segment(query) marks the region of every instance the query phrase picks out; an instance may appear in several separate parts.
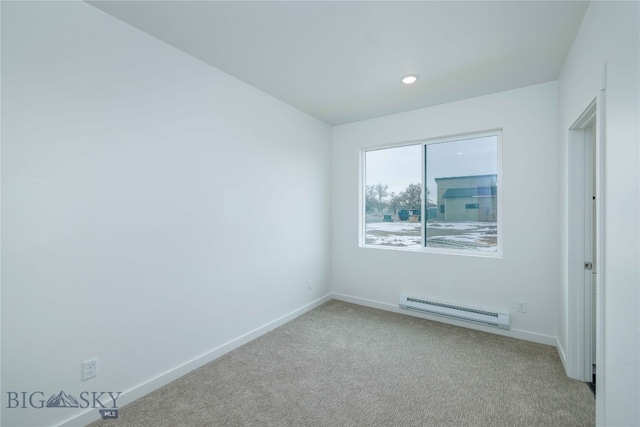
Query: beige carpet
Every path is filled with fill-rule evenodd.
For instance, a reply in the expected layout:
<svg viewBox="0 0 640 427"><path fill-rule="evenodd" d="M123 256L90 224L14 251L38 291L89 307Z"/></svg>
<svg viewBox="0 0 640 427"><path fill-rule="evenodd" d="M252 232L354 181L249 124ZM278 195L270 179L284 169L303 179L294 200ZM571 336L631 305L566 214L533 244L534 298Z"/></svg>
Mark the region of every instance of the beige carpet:
<svg viewBox="0 0 640 427"><path fill-rule="evenodd" d="M350 304L333 300L121 409L118 420L102 420L91 426L134 426L519 426L590 426L595 424L595 400L587 385L566 377L555 348Z"/></svg>

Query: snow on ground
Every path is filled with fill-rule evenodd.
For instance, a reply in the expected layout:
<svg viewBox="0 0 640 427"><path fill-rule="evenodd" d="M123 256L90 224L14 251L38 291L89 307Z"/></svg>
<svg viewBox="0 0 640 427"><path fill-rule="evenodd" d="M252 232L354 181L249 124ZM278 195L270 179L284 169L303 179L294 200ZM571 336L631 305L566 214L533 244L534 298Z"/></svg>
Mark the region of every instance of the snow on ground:
<svg viewBox="0 0 640 427"><path fill-rule="evenodd" d="M422 246L421 239L421 224L408 222L380 222L376 223L366 223L366 244L412 248L419 248Z"/></svg>
<svg viewBox="0 0 640 427"><path fill-rule="evenodd" d="M449 236L436 236L427 238L429 247L442 247L466 249L475 249L487 252L496 252L496 245L487 243L485 240L487 236L482 233L466 233L468 234Z"/></svg>
<svg viewBox="0 0 640 427"><path fill-rule="evenodd" d="M496 233L497 229L495 223L469 222L452 223L430 222L427 225L427 246L434 247L470 249L492 252L496 252ZM421 236L421 224L408 222L372 222L366 224L366 243L372 245L393 246L397 247L416 248L422 247Z"/></svg>
<svg viewBox="0 0 640 427"><path fill-rule="evenodd" d="M381 231L388 232L409 231L413 231L417 232L418 237L420 235L421 223L401 222L380 222L378 223L367 223L366 226L367 231Z"/></svg>
<svg viewBox="0 0 640 427"><path fill-rule="evenodd" d="M422 246L420 236L400 236L378 237L374 237L370 238L367 234L367 244L374 245L391 246L409 248L419 248Z"/></svg>
<svg viewBox="0 0 640 427"><path fill-rule="evenodd" d="M427 226L428 229L458 230L476 230L487 227L487 223L479 222L467 222L445 223L439 223L436 222L432 223L428 223Z"/></svg>

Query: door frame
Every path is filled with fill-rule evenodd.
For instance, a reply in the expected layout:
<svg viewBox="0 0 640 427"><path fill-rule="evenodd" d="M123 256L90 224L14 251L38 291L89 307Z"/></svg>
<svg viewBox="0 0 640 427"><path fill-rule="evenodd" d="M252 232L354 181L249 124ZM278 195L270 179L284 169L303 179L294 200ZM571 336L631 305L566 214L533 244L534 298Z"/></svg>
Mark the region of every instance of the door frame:
<svg viewBox="0 0 640 427"><path fill-rule="evenodd" d="M593 318L592 302L591 281L586 277L584 263L591 262L597 265L597 261L585 254L587 248L591 248L594 243L587 229L592 226L594 219L591 214L592 204L591 200L593 175L594 175L592 154L597 149L593 147L591 128L595 125L597 135L597 100L594 99L570 128L568 162L569 162L568 207L569 222L568 227L568 306L569 322L568 335L569 341L568 345L569 377L590 383L592 379L592 353L593 345L591 325Z"/></svg>
<svg viewBox="0 0 640 427"><path fill-rule="evenodd" d="M596 371L598 396L596 400L596 420L605 420L603 395L606 378L605 365L605 324L606 320L605 303L605 271L606 267L605 246L605 216L606 212L605 173L606 136L605 129L606 67L603 71L603 84L601 90L569 129L568 164L569 179L568 194L568 308L567 374L572 378L590 382L592 378L592 347L589 316L596 314ZM591 288L587 291L584 285L584 278L585 200L584 196L585 168L585 146L584 142L590 127L596 125L595 152L595 192L596 196L594 221L596 234L595 259L597 270L595 287L596 291L595 313L592 313L592 301Z"/></svg>

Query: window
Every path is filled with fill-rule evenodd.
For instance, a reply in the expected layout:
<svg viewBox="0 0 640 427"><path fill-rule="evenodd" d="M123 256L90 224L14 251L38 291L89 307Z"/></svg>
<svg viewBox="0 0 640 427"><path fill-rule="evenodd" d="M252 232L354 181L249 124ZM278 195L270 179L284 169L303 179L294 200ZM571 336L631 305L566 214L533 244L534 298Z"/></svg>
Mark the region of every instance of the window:
<svg viewBox="0 0 640 427"><path fill-rule="evenodd" d="M363 246L417 249L433 252L454 252L499 254L499 188L500 144L501 132L495 132L413 143L405 145L373 149L364 151L363 225L364 231Z"/></svg>

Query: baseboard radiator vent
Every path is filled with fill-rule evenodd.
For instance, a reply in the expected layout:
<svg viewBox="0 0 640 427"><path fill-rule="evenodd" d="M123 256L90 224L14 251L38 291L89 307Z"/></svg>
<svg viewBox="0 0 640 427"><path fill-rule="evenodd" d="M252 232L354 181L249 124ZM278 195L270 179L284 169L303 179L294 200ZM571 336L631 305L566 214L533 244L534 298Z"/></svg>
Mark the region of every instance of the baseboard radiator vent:
<svg viewBox="0 0 640 427"><path fill-rule="evenodd" d="M503 329L510 330L510 317L509 313L496 312L475 308L462 306L439 301L429 300L413 296L402 294L400 298L399 307L402 309L443 316L450 318Z"/></svg>

